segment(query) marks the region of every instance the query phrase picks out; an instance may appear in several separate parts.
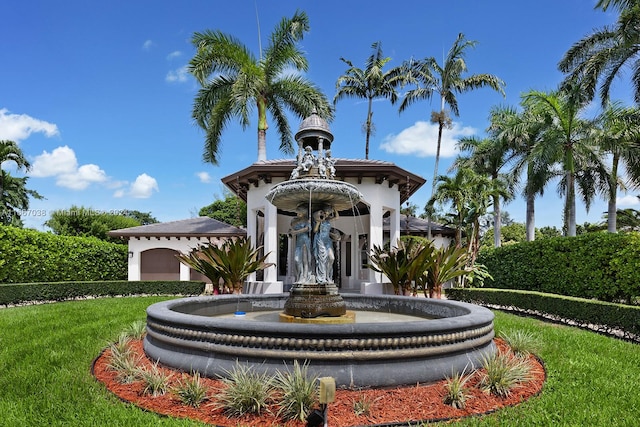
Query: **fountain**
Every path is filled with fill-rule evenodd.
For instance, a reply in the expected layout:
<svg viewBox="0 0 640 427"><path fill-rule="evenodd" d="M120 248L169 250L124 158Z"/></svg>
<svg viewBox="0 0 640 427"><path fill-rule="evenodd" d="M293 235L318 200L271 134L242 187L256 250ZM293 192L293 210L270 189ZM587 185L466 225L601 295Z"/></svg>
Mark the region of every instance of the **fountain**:
<svg viewBox="0 0 640 427"><path fill-rule="evenodd" d="M206 376L224 376L238 363L250 364L256 370L273 374L296 361L307 362L311 373L335 378L337 385L349 387L391 386L436 381L457 372L476 368L484 357L495 352L493 322L493 314L485 308L460 302L396 296L340 294L333 278L333 243L340 236L332 230L331 222L342 211L352 209L362 196L355 185L335 179L335 163L329 151L333 138L326 122L314 113L303 121L295 137L299 145L298 155L289 180L276 184L265 197L281 210L294 213L289 232L295 239L295 282L289 294L265 295L242 295L186 298L158 303L147 308L147 333L143 347L149 357L163 364L187 371L197 371ZM241 311L245 316L233 316Z"/></svg>

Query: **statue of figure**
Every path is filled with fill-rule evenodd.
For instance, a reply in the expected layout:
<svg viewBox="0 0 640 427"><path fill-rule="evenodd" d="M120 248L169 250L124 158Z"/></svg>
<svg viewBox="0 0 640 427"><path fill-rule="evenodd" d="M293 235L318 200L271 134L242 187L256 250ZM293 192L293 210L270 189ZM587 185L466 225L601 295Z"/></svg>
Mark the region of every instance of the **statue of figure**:
<svg viewBox="0 0 640 427"><path fill-rule="evenodd" d="M295 237L294 264L296 276L296 283L309 283L313 280L310 276L311 260L311 244L310 231L311 227L310 220L307 213L307 207L304 205L299 205L296 210L297 216L291 220L290 227L288 234Z"/></svg>
<svg viewBox="0 0 640 427"><path fill-rule="evenodd" d="M330 150L326 150L325 157L324 161L325 161L328 178L333 179L335 178L335 164L336 160L331 157L331 152Z"/></svg>
<svg viewBox="0 0 640 427"><path fill-rule="evenodd" d="M314 222L314 239L313 246L316 265L316 279L317 283L333 283L333 265L335 258L333 247L333 241L341 240L338 232L332 232L332 226L330 221L338 217L337 211L331 206L328 205L313 214Z"/></svg>
<svg viewBox="0 0 640 427"><path fill-rule="evenodd" d="M302 168L305 172L307 172L315 165L316 161L315 157L313 154L312 149L309 145L305 147L305 152L302 158L301 164Z"/></svg>

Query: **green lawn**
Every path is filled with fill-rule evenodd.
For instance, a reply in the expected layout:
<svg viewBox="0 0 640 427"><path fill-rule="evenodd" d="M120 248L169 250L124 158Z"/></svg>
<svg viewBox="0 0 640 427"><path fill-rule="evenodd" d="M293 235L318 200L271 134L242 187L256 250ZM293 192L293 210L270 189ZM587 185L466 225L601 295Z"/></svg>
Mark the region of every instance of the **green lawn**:
<svg viewBox="0 0 640 427"><path fill-rule="evenodd" d="M145 412L118 400L93 379L90 372L91 362L107 344L134 321L144 319L146 306L166 298L158 297L101 299L2 309L0 313L0 426L198 426L203 424L184 420L175 420ZM492 415L465 420L455 425L510 426L633 426L640 424L640 346L582 330L496 312L496 329L498 333L518 330L531 331L543 341L538 355L544 360L548 374L548 380L541 395L517 407L502 410Z"/></svg>

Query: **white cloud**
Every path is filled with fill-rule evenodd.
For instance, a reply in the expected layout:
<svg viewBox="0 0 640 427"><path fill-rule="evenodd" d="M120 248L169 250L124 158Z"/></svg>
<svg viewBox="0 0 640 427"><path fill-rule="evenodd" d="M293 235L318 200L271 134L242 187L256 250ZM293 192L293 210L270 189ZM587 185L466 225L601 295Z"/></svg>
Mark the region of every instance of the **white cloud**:
<svg viewBox="0 0 640 427"><path fill-rule="evenodd" d="M421 157L435 156L437 148L438 129L438 125L423 121L418 121L413 125L403 130L397 135L388 135L381 144L380 148L389 153L393 153L403 155L414 155ZM452 129L444 129L442 136L440 157L452 157L457 154L456 145L457 141L462 137L467 137L475 134L476 130L471 127L463 127L460 123L454 122Z"/></svg>
<svg viewBox="0 0 640 427"><path fill-rule="evenodd" d="M622 197L618 197L616 201L616 204L618 208L626 206L635 206L640 204L640 199L635 195L626 195Z"/></svg>
<svg viewBox="0 0 640 427"><path fill-rule="evenodd" d="M154 46L154 42L153 41L149 39L144 42L142 47L143 47L144 50L149 50Z"/></svg>
<svg viewBox="0 0 640 427"><path fill-rule="evenodd" d="M210 183L212 179L209 173L205 171L201 172L197 172L196 174L201 182L204 183Z"/></svg>
<svg viewBox="0 0 640 427"><path fill-rule="evenodd" d="M56 176L62 174L72 174L77 170L78 166L77 159L74 151L66 145L55 149L50 153L45 151L40 155L36 156L32 165L31 176L38 177L45 177Z"/></svg>
<svg viewBox="0 0 640 427"><path fill-rule="evenodd" d="M180 51L173 51L175 52L171 52L167 57L167 60L172 60L178 58L182 56L182 52Z"/></svg>
<svg viewBox="0 0 640 427"><path fill-rule="evenodd" d="M74 173L59 175L56 182L59 186L75 190L83 190L93 183L102 183L108 180L106 173L95 164L88 164L80 166Z"/></svg>
<svg viewBox="0 0 640 427"><path fill-rule="evenodd" d="M0 140L11 140L18 143L27 138L33 133L43 133L48 137L59 135L59 131L56 125L42 120L36 119L25 114L10 114L6 107L0 110Z"/></svg>
<svg viewBox="0 0 640 427"><path fill-rule="evenodd" d="M156 179L144 173L139 175L136 179L131 185L129 192L129 196L136 198L147 198L151 197L152 193L159 191L158 185Z"/></svg>
<svg viewBox="0 0 640 427"><path fill-rule="evenodd" d="M172 70L168 72L165 78L166 81L171 83L176 82L182 83L187 81L189 73L188 72L188 66L186 65L175 70Z"/></svg>

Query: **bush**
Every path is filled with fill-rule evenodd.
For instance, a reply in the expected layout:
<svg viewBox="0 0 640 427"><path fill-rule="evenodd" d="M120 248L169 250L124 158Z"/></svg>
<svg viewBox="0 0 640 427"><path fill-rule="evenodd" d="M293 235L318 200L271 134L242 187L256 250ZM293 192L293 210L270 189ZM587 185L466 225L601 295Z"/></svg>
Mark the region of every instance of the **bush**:
<svg viewBox="0 0 640 427"><path fill-rule="evenodd" d="M0 283L54 282L71 281L120 280L127 278L127 246L105 242L96 238L60 236L28 229L0 226Z"/></svg>
<svg viewBox="0 0 640 427"><path fill-rule="evenodd" d="M150 294L169 295L199 295L205 292L205 283L194 281L132 281L120 280L122 281L37 283L11 284L0 284L0 305L15 304L34 301L59 301L82 297L89 297Z"/></svg>
<svg viewBox="0 0 640 427"><path fill-rule="evenodd" d="M589 233L575 237L564 237L528 242L482 251L478 258L478 262L484 264L493 278L492 287L504 289L516 289L558 294L612 302L617 301L634 302L640 295L640 233Z"/></svg>

